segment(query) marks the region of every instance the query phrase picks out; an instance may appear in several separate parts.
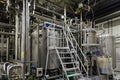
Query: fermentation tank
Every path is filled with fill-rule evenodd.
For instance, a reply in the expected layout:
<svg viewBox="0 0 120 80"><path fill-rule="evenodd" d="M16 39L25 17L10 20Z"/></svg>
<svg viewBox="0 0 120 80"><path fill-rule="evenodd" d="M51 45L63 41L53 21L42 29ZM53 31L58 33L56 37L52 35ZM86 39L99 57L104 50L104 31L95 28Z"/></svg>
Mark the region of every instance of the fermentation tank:
<svg viewBox="0 0 120 80"><path fill-rule="evenodd" d="M97 43L96 30L93 28L87 28L82 30L83 34L83 41L82 46L97 46L98 44Z"/></svg>
<svg viewBox="0 0 120 80"><path fill-rule="evenodd" d="M55 36L59 35L57 31L53 30L48 28L49 29L41 29L39 32L39 39L38 38L38 33L36 29L32 34L32 61L34 61L33 65L37 67L43 67L41 68L45 69L47 56L48 52L50 54L48 60L48 64L47 69L50 69L48 70L53 69L57 69L59 65L57 65L58 63L58 61L55 50L53 49L54 50L49 50L49 47L53 47L58 46L59 42L59 41L54 38ZM39 41L38 43L38 39Z"/></svg>
<svg viewBox="0 0 120 80"><path fill-rule="evenodd" d="M112 57L112 64L114 69L116 66L116 54L115 41L115 37L113 35L109 34L105 34L103 35L102 35L98 38L100 38L100 43L103 49L104 54L106 54Z"/></svg>
<svg viewBox="0 0 120 80"><path fill-rule="evenodd" d="M58 33L51 31L47 30L43 30L42 33L41 41L40 50L40 59L39 57L40 62L40 66L44 68L45 68L47 56L48 52L50 54L48 60L48 67L46 68L51 69L55 69L59 67L56 65L58 63L57 59L58 61L55 50L49 50L49 48L53 46L54 48L57 44L56 39L54 39L55 35L56 34ZM52 38L50 38L51 35Z"/></svg>

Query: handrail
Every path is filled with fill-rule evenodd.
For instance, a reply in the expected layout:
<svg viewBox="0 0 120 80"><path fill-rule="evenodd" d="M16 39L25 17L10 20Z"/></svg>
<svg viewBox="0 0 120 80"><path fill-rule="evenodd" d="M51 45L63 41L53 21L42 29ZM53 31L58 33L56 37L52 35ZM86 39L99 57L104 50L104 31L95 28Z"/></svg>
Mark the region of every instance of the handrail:
<svg viewBox="0 0 120 80"><path fill-rule="evenodd" d="M71 31L69 27L68 26L67 32L68 30L69 36L71 38L67 38L70 40L68 41L72 41L69 39L73 39L77 45L79 49L87 63L88 63L88 61L83 52L82 51L82 50L76 40ZM87 67L87 68L86 70L83 64L81 59L80 59L78 54L76 54L76 55L80 62L83 68L87 75L88 77L88 70L87 72L88 68L88 64ZM70 42L74 50L75 50L74 45Z"/></svg>
<svg viewBox="0 0 120 80"><path fill-rule="evenodd" d="M76 43L79 49L86 61L87 63L88 61L83 52L75 38L70 29L70 28L67 29L70 31L68 31L71 35L73 38L72 38Z"/></svg>

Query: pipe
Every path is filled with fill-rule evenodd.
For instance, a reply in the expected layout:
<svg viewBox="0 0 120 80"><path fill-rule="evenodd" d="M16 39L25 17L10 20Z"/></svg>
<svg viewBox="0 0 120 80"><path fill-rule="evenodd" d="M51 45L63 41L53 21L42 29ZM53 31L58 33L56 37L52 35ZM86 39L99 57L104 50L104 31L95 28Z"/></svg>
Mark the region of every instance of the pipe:
<svg viewBox="0 0 120 80"><path fill-rule="evenodd" d="M8 9L10 5L10 1L8 0L7 0L7 4L6 9L8 11L10 10Z"/></svg>
<svg viewBox="0 0 120 80"><path fill-rule="evenodd" d="M36 4L35 6L36 0L34 0L33 7L33 14L35 14Z"/></svg>
<svg viewBox="0 0 120 80"><path fill-rule="evenodd" d="M49 21L49 22L53 21L53 19L42 16L35 14L30 13L30 16L32 16L40 19L45 21ZM64 22L62 21L54 21L54 23L58 24L63 26L64 24Z"/></svg>
<svg viewBox="0 0 120 80"><path fill-rule="evenodd" d="M4 35L1 35L1 62L3 62L3 59L2 59L4 52Z"/></svg>
<svg viewBox="0 0 120 80"><path fill-rule="evenodd" d="M16 11L15 22L16 20L15 25L15 59L17 62L18 56L18 34L19 22L18 13Z"/></svg>
<svg viewBox="0 0 120 80"><path fill-rule="evenodd" d="M56 12L52 10L51 10L39 5L37 5L37 7L43 9L47 11L55 14L61 17L63 15L61 14Z"/></svg>
<svg viewBox="0 0 120 80"><path fill-rule="evenodd" d="M15 36L15 34L13 33L4 32L0 32L1 35L6 35L11 36Z"/></svg>
<svg viewBox="0 0 120 80"><path fill-rule="evenodd" d="M0 26L1 24L0 28L11 27L11 28L15 28L15 25L10 24L6 23L0 22Z"/></svg>
<svg viewBox="0 0 120 80"><path fill-rule="evenodd" d="M9 38L7 38L7 46L6 55L6 59L8 62L9 58Z"/></svg>
<svg viewBox="0 0 120 80"><path fill-rule="evenodd" d="M30 41L27 41L29 36L28 37L29 27L29 4L28 0L23 0L23 6L22 19L22 31L21 36L22 34L21 45L21 62L23 62L23 73L22 77L23 75L23 80L25 80L26 66L26 62L25 64L26 60L27 59L29 58L28 53L29 55L29 51L27 52L28 47L27 43Z"/></svg>
<svg viewBox="0 0 120 80"><path fill-rule="evenodd" d="M70 20L70 25L72 25L73 19Z"/></svg>

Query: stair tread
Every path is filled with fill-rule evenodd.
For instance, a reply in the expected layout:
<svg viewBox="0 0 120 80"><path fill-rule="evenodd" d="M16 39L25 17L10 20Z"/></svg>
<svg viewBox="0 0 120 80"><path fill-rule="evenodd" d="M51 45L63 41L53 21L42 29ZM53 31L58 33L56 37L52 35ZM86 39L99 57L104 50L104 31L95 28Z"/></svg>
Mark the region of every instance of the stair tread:
<svg viewBox="0 0 120 80"><path fill-rule="evenodd" d="M69 47L55 47L58 49L69 49Z"/></svg>
<svg viewBox="0 0 120 80"><path fill-rule="evenodd" d="M76 61L74 62L63 62L64 66L66 64L74 64L77 63L75 64L79 63Z"/></svg>
<svg viewBox="0 0 120 80"><path fill-rule="evenodd" d="M71 54L71 52L58 52L61 54Z"/></svg>
<svg viewBox="0 0 120 80"><path fill-rule="evenodd" d="M74 73L76 74L66 75L69 77L80 76L82 74L80 73Z"/></svg>
<svg viewBox="0 0 120 80"><path fill-rule="evenodd" d="M66 71L70 71L80 69L77 67L73 67L75 68L65 68Z"/></svg>
<svg viewBox="0 0 120 80"><path fill-rule="evenodd" d="M73 59L73 57L61 57L61 59Z"/></svg>

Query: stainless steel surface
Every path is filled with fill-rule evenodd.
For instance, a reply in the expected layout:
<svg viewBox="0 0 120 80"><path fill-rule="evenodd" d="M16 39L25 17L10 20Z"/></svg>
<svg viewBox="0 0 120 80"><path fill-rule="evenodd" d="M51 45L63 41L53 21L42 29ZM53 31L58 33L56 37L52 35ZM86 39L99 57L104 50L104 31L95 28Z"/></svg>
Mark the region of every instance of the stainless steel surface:
<svg viewBox="0 0 120 80"><path fill-rule="evenodd" d="M35 14L31 14L30 12L30 16L31 16L35 17L44 21L53 22L60 25L64 25L64 22L63 21L59 21L55 20L54 22L54 19L43 16L42 16Z"/></svg>
<svg viewBox="0 0 120 80"><path fill-rule="evenodd" d="M4 35L1 35L1 62L3 62L4 49Z"/></svg>
<svg viewBox="0 0 120 80"><path fill-rule="evenodd" d="M103 34L105 35L101 35L100 38L100 43L102 46L104 54L106 54L112 57L112 60L113 68L117 67L116 66L116 54L115 41L115 37L113 35L109 34Z"/></svg>
<svg viewBox="0 0 120 80"><path fill-rule="evenodd" d="M32 56L32 61L36 61L35 62L31 64L37 67L38 65L38 61L42 61L40 59L42 58L38 57L40 56L38 55L42 53L39 53L39 50L38 45L39 47L38 40L38 34L37 30L33 32L31 36L32 38L32 54L31 58ZM41 42L41 41L40 40L40 42Z"/></svg>
<svg viewBox="0 0 120 80"><path fill-rule="evenodd" d="M48 53L47 53L49 49L48 48L48 47L52 47L53 46L58 45L58 44L54 38L49 39L47 36L47 33L54 37L55 35L56 34L57 36L57 33L52 32L54 31L49 31L48 33L48 30L39 30L39 33L38 32L38 30L35 30L32 34L32 60L35 61L32 65L42 67L44 69L45 69L46 59L46 57ZM48 69L55 69L56 67L55 62L54 64L53 59L57 64L57 62L54 50L52 51L50 51L50 54L49 58L50 56L48 64ZM38 33L39 35L43 35L38 37ZM47 43L48 42L50 43Z"/></svg>
<svg viewBox="0 0 120 80"><path fill-rule="evenodd" d="M16 20L15 24L16 22L15 27L15 59L17 62L18 58L18 35L19 23L18 13L16 11L15 22Z"/></svg>
<svg viewBox="0 0 120 80"><path fill-rule="evenodd" d="M94 28L84 28L86 29L82 29L83 35L83 41L82 46L98 46L97 42L96 31Z"/></svg>
<svg viewBox="0 0 120 80"><path fill-rule="evenodd" d="M51 10L48 8L43 7L43 6L38 5L36 6L47 11L56 15L60 16L61 18L62 14L59 13L54 11L55 10Z"/></svg>
<svg viewBox="0 0 120 80"><path fill-rule="evenodd" d="M29 26L29 19L30 21L29 16L29 4L28 0L23 0L23 6L22 19L22 32L21 33L22 37L21 42L21 62L23 62L23 69L24 67L23 72L23 80L25 80L25 76L26 70L25 70L27 65L26 64L25 62L30 60L30 56L29 45L29 41L30 43L29 38L29 29L30 31ZM30 66L28 66L27 71L30 69ZM29 64L30 64L30 63L29 62Z"/></svg>
<svg viewBox="0 0 120 80"><path fill-rule="evenodd" d="M6 47L7 45L6 57L7 62L9 59L9 38L7 38L7 44Z"/></svg>

